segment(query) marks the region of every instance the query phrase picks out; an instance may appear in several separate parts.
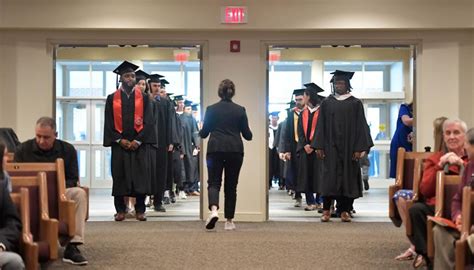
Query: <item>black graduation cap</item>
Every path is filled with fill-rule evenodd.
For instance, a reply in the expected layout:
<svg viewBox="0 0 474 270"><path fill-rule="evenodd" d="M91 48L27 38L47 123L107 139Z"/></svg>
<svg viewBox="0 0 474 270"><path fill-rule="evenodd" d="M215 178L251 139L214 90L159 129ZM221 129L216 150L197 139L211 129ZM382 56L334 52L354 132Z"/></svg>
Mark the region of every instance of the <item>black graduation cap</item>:
<svg viewBox="0 0 474 270"><path fill-rule="evenodd" d="M184 96L182 95L178 95L174 96L174 101L184 100Z"/></svg>
<svg viewBox="0 0 474 270"><path fill-rule="evenodd" d="M278 117L280 112L278 111L273 111L275 112L270 112L269 115L272 116Z"/></svg>
<svg viewBox="0 0 474 270"><path fill-rule="evenodd" d="M119 75L123 75L124 73L133 72L139 68L138 66L134 64L127 61L125 61L121 63L113 72Z"/></svg>
<svg viewBox="0 0 474 270"><path fill-rule="evenodd" d="M167 96L171 96L175 93L166 93Z"/></svg>
<svg viewBox="0 0 474 270"><path fill-rule="evenodd" d="M136 80L137 82L141 80L146 80L150 78L150 75L147 73L141 70L139 70L135 72L136 78Z"/></svg>
<svg viewBox="0 0 474 270"><path fill-rule="evenodd" d="M304 94L304 90L306 89L296 89L293 91L293 95L296 96L300 96Z"/></svg>
<svg viewBox="0 0 474 270"><path fill-rule="evenodd" d="M312 82L311 83L307 83L303 85L306 87L308 88L306 89L311 89L315 91L317 93L323 92L325 91L316 84Z"/></svg>
<svg viewBox="0 0 474 270"><path fill-rule="evenodd" d="M192 106L193 102L190 100L185 100L184 102L184 106L187 107L188 107Z"/></svg>
<svg viewBox="0 0 474 270"><path fill-rule="evenodd" d="M338 70L333 71L335 72L329 73L333 75L330 82L334 82L335 78L336 78L349 81L350 80L351 80L355 72L351 72Z"/></svg>
<svg viewBox="0 0 474 270"><path fill-rule="evenodd" d="M149 78L150 78L150 83L160 83L161 85L161 79L159 78L165 77L159 74L151 74Z"/></svg>
<svg viewBox="0 0 474 270"><path fill-rule="evenodd" d="M162 87L166 87L166 84L170 84L166 79L162 79L160 80L161 84Z"/></svg>
<svg viewBox="0 0 474 270"><path fill-rule="evenodd" d="M198 111L199 105L200 104L192 104L191 107L192 107L192 111Z"/></svg>

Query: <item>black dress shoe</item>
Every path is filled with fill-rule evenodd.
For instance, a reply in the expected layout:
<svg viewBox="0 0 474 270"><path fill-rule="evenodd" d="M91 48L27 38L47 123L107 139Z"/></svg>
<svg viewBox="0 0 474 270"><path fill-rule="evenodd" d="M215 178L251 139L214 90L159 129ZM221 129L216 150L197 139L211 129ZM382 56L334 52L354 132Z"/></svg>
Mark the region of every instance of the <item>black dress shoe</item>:
<svg viewBox="0 0 474 270"><path fill-rule="evenodd" d="M157 205L155 206L154 207L154 211L157 212L166 212L166 209L161 205Z"/></svg>
<svg viewBox="0 0 474 270"><path fill-rule="evenodd" d="M118 212L120 213L116 213L114 217L115 221L123 221L125 218L125 213L124 213Z"/></svg>
<svg viewBox="0 0 474 270"><path fill-rule="evenodd" d="M145 213L137 213L136 215L136 219L139 221L146 221L147 219Z"/></svg>

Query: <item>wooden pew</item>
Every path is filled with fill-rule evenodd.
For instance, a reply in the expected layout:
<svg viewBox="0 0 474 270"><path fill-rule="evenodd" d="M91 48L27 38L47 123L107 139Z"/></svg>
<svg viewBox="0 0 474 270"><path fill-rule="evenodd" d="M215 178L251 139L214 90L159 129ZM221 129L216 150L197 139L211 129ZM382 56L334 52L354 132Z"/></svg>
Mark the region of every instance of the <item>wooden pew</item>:
<svg viewBox="0 0 474 270"><path fill-rule="evenodd" d="M452 199L456 193L460 183L461 183L461 175L445 175L444 171L438 171L436 177L436 201L434 217L441 217L451 219L451 203ZM429 258L433 261L434 255L434 245L433 232L434 222L428 219L427 224L427 254Z"/></svg>
<svg viewBox="0 0 474 270"><path fill-rule="evenodd" d="M20 193L11 193L10 195L14 204L16 205L22 224L22 233L20 243L20 252L23 258L27 270L34 270L39 269L39 249L38 244L33 242L33 236L30 230L30 223L29 194L28 189L24 188L20 188Z"/></svg>
<svg viewBox="0 0 474 270"><path fill-rule="evenodd" d="M474 223L474 190L470 187L464 187L463 192L462 215L462 223L460 239L456 241L455 248L455 270L462 270L467 269L466 266L474 264L473 254L469 247L468 248L467 239L472 233L472 227Z"/></svg>
<svg viewBox="0 0 474 270"><path fill-rule="evenodd" d="M393 199L396 192L402 189L413 190L414 196L411 205L418 200L418 187L421 180L423 160L433 154L432 152L408 152L403 148L399 147L397 154L396 180L394 185L389 186L389 216L395 226L400 227L402 222L400 215ZM407 228L407 234L412 231ZM419 162L415 161L419 160Z"/></svg>
<svg viewBox="0 0 474 270"><path fill-rule="evenodd" d="M13 192L18 192L22 188L27 188L29 192L30 226L30 230L33 237L33 241L38 244L39 256L39 261L44 262L58 259L58 220L49 218L48 203L48 196L46 188L46 174L43 172L39 172L37 176L19 176L11 177Z"/></svg>
<svg viewBox="0 0 474 270"><path fill-rule="evenodd" d="M43 170L47 175L47 183L49 198L49 208L50 216L59 220L59 232L61 237L72 238L75 233L75 202L67 199L65 194L66 190L66 185L64 165L64 161L61 159L57 159L55 163L10 163L6 165L6 171L12 176L23 175L32 176ZM89 199L89 192L88 188L82 187L85 191L87 195ZM88 218L88 212L87 210L86 221Z"/></svg>

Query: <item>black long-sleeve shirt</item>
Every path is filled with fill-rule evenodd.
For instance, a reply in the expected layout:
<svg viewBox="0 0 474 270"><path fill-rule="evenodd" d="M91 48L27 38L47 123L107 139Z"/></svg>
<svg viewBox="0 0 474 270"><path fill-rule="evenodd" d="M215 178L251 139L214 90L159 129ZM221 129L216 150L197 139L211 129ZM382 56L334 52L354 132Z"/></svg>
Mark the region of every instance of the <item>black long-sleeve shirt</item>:
<svg viewBox="0 0 474 270"><path fill-rule="evenodd" d="M253 136L248 124L248 119L246 113L245 108L228 100L221 100L221 101L207 107L203 123L203 127L199 134L203 139L210 135L207 151L208 153L217 152L237 152L242 153L244 152L243 143L241 137L241 133L243 138L249 141L251 140Z"/></svg>
<svg viewBox="0 0 474 270"><path fill-rule="evenodd" d="M55 162L57 158L62 158L64 160L66 183L66 187L68 188L77 186L79 181L79 176L77 154L75 148L70 144L62 140L56 139L53 145L53 148L47 151L41 150L38 146L35 139L31 139L19 145L15 153L14 158L15 162Z"/></svg>

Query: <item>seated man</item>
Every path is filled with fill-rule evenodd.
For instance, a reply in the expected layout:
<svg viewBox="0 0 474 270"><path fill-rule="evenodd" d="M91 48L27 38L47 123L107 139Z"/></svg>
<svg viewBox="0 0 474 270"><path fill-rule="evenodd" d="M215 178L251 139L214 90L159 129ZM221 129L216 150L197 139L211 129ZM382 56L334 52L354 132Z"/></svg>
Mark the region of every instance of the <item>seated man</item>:
<svg viewBox="0 0 474 270"><path fill-rule="evenodd" d="M0 269L7 270L11 270L24 269L25 267L21 257L16 252L19 248L20 234L21 236L22 225L14 204L12 202L8 191L7 182L0 178Z"/></svg>
<svg viewBox="0 0 474 270"><path fill-rule="evenodd" d="M87 209L87 196L84 190L78 187L79 177L77 155L75 148L70 144L56 138L57 134L55 120L49 117L42 117L37 121L35 129L36 137L21 144L17 149L14 156L15 162L55 162L59 157L64 160L66 184L66 198L74 201L76 211L75 215L76 231L74 236L66 247L64 254L63 261L76 265L84 265L88 263L86 259L81 253L77 246L83 244L84 236L85 221Z"/></svg>
<svg viewBox="0 0 474 270"><path fill-rule="evenodd" d="M474 128L472 128L467 132L465 145L466 151L469 157L469 163L464 171L462 178L462 182L460 183L459 188L452 200L451 209L451 220L458 226L458 230L451 229L447 227L437 226L433 227L435 250L434 265L434 269L454 269L455 263L455 256L454 252L455 246L455 241L460 238L459 232L461 228L461 222L462 218L461 213L463 188L466 186L472 186L472 175L474 175Z"/></svg>
<svg viewBox="0 0 474 270"><path fill-rule="evenodd" d="M465 154L464 144L466 135L467 127L464 121L458 120L452 120L448 119L443 124L443 139L447 149L447 153L443 152L436 152L424 161L423 176L420 185L419 192L424 200L415 203L409 210L409 215L412 222L412 235L409 239L415 247L415 251L417 255L413 263L414 268L418 268L426 264L431 267L431 263L427 258L427 215L434 215L436 200L436 172L442 170L447 163L449 166L449 174L459 174L459 167L465 164L467 158Z"/></svg>

